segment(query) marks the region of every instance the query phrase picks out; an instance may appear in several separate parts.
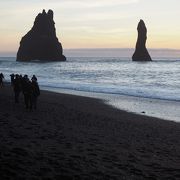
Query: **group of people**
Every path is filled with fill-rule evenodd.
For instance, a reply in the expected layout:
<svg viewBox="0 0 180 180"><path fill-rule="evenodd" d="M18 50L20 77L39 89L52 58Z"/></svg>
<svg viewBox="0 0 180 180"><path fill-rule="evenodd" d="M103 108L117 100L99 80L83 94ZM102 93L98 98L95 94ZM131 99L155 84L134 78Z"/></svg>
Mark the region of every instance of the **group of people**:
<svg viewBox="0 0 180 180"><path fill-rule="evenodd" d="M37 80L37 78L34 74L31 79L31 81L28 77L28 75L24 75L24 76L17 74L12 74L10 75L11 79L11 84L13 88L15 97L15 103L19 103L19 97L21 92L22 92L24 96L24 100L26 108L32 110L32 109L36 109L37 105L37 99L40 94L40 91L39 86Z"/></svg>

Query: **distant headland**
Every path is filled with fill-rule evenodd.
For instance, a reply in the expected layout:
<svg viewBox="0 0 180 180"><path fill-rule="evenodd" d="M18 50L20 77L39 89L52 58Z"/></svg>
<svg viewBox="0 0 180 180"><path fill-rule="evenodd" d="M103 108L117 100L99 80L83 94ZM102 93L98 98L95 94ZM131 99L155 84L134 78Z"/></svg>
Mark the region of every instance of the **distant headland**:
<svg viewBox="0 0 180 180"><path fill-rule="evenodd" d="M48 61L65 61L66 57L63 55L63 51L61 43L59 42L57 37L56 36L55 22L54 22L53 18L53 14L54 14L52 10L50 10L46 13L44 9L41 14L40 12L35 19L35 20L34 24L32 28L21 40L19 49L17 53L17 57L16 60L19 61L29 61L33 60Z"/></svg>
<svg viewBox="0 0 180 180"><path fill-rule="evenodd" d="M136 48L134 53L132 57L132 60L135 61L150 61L152 60L146 48L147 33L147 29L143 20L140 20L140 21L137 28L138 34L137 42L136 44Z"/></svg>

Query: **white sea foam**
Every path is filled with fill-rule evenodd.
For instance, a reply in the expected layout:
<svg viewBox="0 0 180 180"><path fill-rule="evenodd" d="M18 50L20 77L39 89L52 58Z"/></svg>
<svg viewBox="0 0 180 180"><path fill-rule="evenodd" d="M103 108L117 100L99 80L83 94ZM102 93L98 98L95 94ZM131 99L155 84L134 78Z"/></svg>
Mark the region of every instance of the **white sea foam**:
<svg viewBox="0 0 180 180"><path fill-rule="evenodd" d="M40 85L46 87L52 87L82 91L91 92L95 92L113 94L117 94L158 99L172 100L176 101L180 101L180 61L178 58L160 59L145 63L132 62L130 58L121 58L113 57L115 58L105 57L102 58L98 57L92 57L84 58L86 57L76 58L70 57L67 62L38 63L28 63L16 62L14 58L0 58L0 72L4 72L7 81L11 80L9 76L12 73L16 73L27 74L31 77L33 74L37 75Z"/></svg>
<svg viewBox="0 0 180 180"><path fill-rule="evenodd" d="M21 62L16 62L14 57L8 58L0 58L0 72L3 72L7 81L10 81L10 73L27 74L31 77L34 73L37 77L41 88L54 89L62 89L73 90L81 92L93 92L118 96L123 95L134 97L139 97L153 99L169 100L176 103L180 103L180 60L178 56L179 51L162 50L154 50L153 62L139 63L141 62L132 62L130 55L132 53L132 49L128 50L129 49L121 50L116 49L112 50L79 50L65 51L70 53L66 62L57 62L41 63L33 62L29 63ZM130 106L127 102L123 104L128 104L125 108ZM69 57L74 55L80 57ZM111 99L111 104L114 104L116 97L113 103ZM121 51L122 56L118 55ZM93 51L95 57L93 58ZM130 110L135 111L132 108ZM169 56L164 57L165 55Z"/></svg>

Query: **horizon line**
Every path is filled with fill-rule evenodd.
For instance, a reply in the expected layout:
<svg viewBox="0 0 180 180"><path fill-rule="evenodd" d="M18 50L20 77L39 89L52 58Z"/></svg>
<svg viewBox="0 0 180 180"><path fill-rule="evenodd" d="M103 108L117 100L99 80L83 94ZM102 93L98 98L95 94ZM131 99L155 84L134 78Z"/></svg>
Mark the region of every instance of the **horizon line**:
<svg viewBox="0 0 180 180"><path fill-rule="evenodd" d="M100 50L107 49L114 50L112 49L117 50L115 49L119 50L117 49L126 50L133 50L136 49L131 47L127 48L129 47L125 48L127 47L123 48L104 48L103 47L101 48L102 47L98 48L100 47L96 48L91 47L93 48L89 47L91 48L63 48L63 50ZM169 50L176 51L180 51L180 47L179 49L177 48L146 48L149 50ZM17 53L17 51L0 51L0 53Z"/></svg>

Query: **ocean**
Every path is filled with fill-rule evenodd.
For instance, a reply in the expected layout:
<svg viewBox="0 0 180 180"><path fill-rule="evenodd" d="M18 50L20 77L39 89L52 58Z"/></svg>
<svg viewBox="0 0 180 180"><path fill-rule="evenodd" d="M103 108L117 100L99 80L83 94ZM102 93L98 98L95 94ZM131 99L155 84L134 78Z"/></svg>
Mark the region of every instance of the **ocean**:
<svg viewBox="0 0 180 180"><path fill-rule="evenodd" d="M80 92L99 93L109 95L123 95L141 98L148 98L154 100L166 100L176 102L180 102L180 50L160 49L152 49L149 51L153 60L152 62L133 62L131 59L134 49L70 49L63 51L67 58L67 62L48 62L44 63L36 62L16 62L16 57L0 57L0 70L5 76L6 81L10 81L10 73L27 74L31 77L34 73L38 77L38 81L41 88L48 89L56 89L71 90Z"/></svg>

